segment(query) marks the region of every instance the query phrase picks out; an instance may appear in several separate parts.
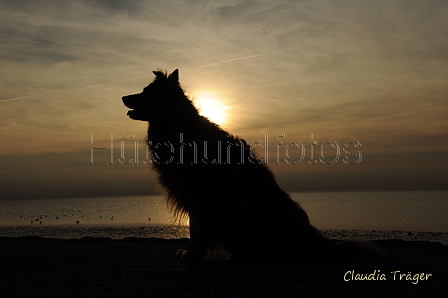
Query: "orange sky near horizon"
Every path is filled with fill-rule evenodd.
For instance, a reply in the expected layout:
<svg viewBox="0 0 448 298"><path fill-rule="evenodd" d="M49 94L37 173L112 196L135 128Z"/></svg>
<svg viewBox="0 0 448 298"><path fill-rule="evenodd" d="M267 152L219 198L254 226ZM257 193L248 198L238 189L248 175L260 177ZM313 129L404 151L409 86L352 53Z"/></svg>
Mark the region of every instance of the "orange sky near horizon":
<svg viewBox="0 0 448 298"><path fill-rule="evenodd" d="M223 128L247 140L264 159L267 139L268 163L283 188L291 191L373 189L446 189L448 134L448 55L447 24L448 3L437 1L365 1L331 0L304 2L284 1L166 1L158 3L131 0L126 2L78 1L49 1L44 3L12 1L1 1L0 90L0 199L156 194L155 178L145 160L146 123L131 121L126 115L127 109L120 100L123 95L140 92L154 77L152 71L160 67L170 72L179 68L181 85L204 113L220 110ZM123 164L123 160L135 159L135 143L139 153L139 164ZM93 147L110 148L93 151L94 163L90 164ZM304 154L299 144L306 144Z"/></svg>

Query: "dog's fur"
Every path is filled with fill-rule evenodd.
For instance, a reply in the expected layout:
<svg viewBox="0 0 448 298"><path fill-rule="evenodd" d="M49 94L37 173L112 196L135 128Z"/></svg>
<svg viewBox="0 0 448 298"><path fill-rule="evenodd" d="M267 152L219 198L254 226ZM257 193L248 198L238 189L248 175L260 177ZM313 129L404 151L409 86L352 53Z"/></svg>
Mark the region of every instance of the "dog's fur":
<svg viewBox="0 0 448 298"><path fill-rule="evenodd" d="M346 242L342 245L337 245L323 238L320 234L310 223L306 212L283 191L277 184L272 173L262 161L256 157L244 140L221 129L218 125L199 115L198 111L182 90L178 80L178 69L169 75L161 71L154 71L156 78L141 93L122 97L124 104L131 109L127 114L130 118L149 122L148 135L148 143L153 159L153 165L158 175L159 181L166 192L169 204L177 215L188 215L190 219L190 242L186 250L179 251L178 256L182 259L203 259L209 251L213 251L217 246L226 249L231 255L231 259L254 259L307 258L315 255L320 257L340 255L351 255L350 250L369 257L380 256L381 252L374 245L356 244L356 242Z"/></svg>

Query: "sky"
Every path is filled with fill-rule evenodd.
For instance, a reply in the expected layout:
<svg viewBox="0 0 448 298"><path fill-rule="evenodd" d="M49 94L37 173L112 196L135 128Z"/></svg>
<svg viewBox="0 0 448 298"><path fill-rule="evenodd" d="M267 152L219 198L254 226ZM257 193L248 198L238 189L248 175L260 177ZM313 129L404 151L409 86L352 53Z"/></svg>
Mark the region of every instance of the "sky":
<svg viewBox="0 0 448 298"><path fill-rule="evenodd" d="M232 0L216 1L151 1L133 0L61 1L0 1L0 199L83 197L158 194L157 182L145 154L145 137L147 123L129 120L121 100L122 95L138 93L155 78L152 71L161 68L170 72L179 68L180 84L206 116L210 109L222 112L217 124L251 144L276 175L279 185L288 191L315 191L369 189L446 189L448 178L448 17L448 1L385 0L245 1Z"/></svg>

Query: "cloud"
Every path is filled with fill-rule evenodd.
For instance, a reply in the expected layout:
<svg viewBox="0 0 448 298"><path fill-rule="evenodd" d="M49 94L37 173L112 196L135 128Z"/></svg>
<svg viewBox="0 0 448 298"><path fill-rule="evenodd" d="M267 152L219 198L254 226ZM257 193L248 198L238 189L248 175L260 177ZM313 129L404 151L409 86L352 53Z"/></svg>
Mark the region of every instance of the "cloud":
<svg viewBox="0 0 448 298"><path fill-rule="evenodd" d="M275 134L285 133L295 139L308 138L311 132L321 139L358 140L370 145L369 152L385 156L392 153L374 149L380 147L398 151L439 152L447 130L447 76L448 41L446 35L448 5L443 1L328 1L205 1L199 0L177 1L86 1L5 1L0 2L0 62L2 66L0 73L0 117L2 144L0 155L33 149L44 155L46 147L75 148L93 132L124 134L140 132L144 135L145 124L128 121L120 96L138 92L153 79L152 71L159 66L170 71L179 67L181 84L189 94L212 92L219 95L226 105L232 106L227 127L234 133L254 142L263 137L264 132Z"/></svg>

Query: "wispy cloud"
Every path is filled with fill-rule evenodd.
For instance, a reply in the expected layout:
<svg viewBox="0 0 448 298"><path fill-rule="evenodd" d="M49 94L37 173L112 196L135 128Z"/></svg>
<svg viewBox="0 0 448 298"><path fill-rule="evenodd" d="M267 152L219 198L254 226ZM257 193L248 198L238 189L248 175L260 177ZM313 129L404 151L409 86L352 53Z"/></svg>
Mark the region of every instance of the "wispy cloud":
<svg viewBox="0 0 448 298"><path fill-rule="evenodd" d="M291 48L289 49L281 50L258 54L245 56L221 61L208 64L199 66L200 67L205 67L218 65L223 63L227 63L241 60L259 57L263 56L276 54L280 53L297 49L298 48Z"/></svg>

